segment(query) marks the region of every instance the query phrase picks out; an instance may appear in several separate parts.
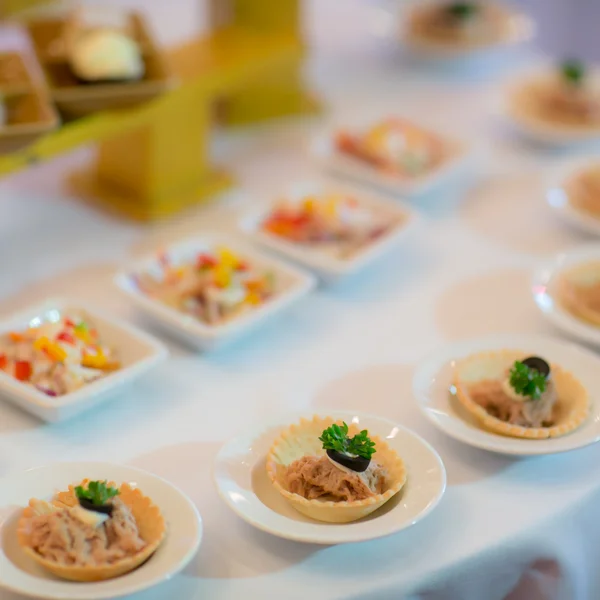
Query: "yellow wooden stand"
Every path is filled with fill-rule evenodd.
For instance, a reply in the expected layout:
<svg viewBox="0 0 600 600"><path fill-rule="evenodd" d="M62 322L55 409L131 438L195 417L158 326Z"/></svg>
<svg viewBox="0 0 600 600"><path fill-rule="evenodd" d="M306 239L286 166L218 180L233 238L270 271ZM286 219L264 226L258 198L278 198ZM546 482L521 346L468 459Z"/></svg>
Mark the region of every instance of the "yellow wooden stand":
<svg viewBox="0 0 600 600"><path fill-rule="evenodd" d="M224 118L227 123L237 123L314 110L317 104L304 92L300 73L304 50L299 34L298 0L231 0L228 22L209 35L176 49L171 53L172 65L181 81L180 87L145 105L125 111L99 114L72 122L34 144L19 155L0 156L0 174L53 155L88 141L99 141L97 159L88 170L71 175L70 182L76 194L92 198L135 219L152 220L170 215L227 187L232 181L225 173L211 166L208 151L210 131L216 103L225 102Z"/></svg>

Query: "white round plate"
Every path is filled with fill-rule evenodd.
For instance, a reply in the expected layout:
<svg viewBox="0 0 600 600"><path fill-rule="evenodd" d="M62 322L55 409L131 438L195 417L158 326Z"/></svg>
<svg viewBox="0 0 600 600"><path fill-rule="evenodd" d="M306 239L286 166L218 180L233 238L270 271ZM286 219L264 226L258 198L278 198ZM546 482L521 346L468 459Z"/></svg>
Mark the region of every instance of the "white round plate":
<svg viewBox="0 0 600 600"><path fill-rule="evenodd" d="M534 274L532 284L532 293L537 306L548 320L559 329L565 333L582 341L593 345L600 346L600 328L585 322L575 317L562 307L557 297L557 291L560 274L567 269L591 261L600 261L600 244L584 245L573 251L562 253L557 256L547 264L538 269Z"/></svg>
<svg viewBox="0 0 600 600"><path fill-rule="evenodd" d="M458 342L443 347L420 364L413 379L413 391L422 413L437 427L448 435L466 444L496 453L521 456L551 454L575 449L600 441L600 401L597 383L600 370L600 358L591 352L571 343L545 336L516 334L504 334ZM481 428L476 419L464 410L453 394L451 388L453 370L457 360L477 352L503 349L519 349L529 354L541 356L570 370L583 384L589 392L592 405L591 414L582 426L566 436L547 440L529 440L502 436Z"/></svg>
<svg viewBox="0 0 600 600"><path fill-rule="evenodd" d="M414 525L432 511L441 499L446 487L446 472L440 457L432 447L416 434L393 422L374 416L351 412L332 411L321 415L352 422L383 438L404 459L408 473L407 483L401 491L376 512L357 522L346 524L332 524L315 521L297 512L275 489L266 473L266 455L273 441L284 428L297 421L302 416L312 418L313 414L288 416L270 424L252 428L223 446L216 459L214 475L219 493L228 506L243 519L257 528L280 537L301 542L320 544L336 544L362 541L382 537Z"/></svg>
<svg viewBox="0 0 600 600"><path fill-rule="evenodd" d="M600 164L600 157L593 160L588 159L574 161L564 166L552 180L546 194L546 198L549 205L555 212L558 216L571 225L585 232L593 235L600 236L600 217L595 217L587 213L577 209L569 200L568 194L565 188L565 184L569 177L583 170L587 167Z"/></svg>
<svg viewBox="0 0 600 600"><path fill-rule="evenodd" d="M202 523L199 513L189 498L171 484L156 476L128 466L103 463L82 463L54 464L29 470L23 473L0 480L0 586L25 596L56 600L97 600L120 597L138 592L167 580L183 569L191 560L199 547L202 535ZM50 499L56 491L67 488L69 484L77 483L85 478L96 480L110 480L138 487L159 506L167 522L168 529L167 536L155 554L144 564L129 574L104 582L79 583L62 580L48 573L21 550L16 538L17 523L23 507L27 506L30 498Z"/></svg>

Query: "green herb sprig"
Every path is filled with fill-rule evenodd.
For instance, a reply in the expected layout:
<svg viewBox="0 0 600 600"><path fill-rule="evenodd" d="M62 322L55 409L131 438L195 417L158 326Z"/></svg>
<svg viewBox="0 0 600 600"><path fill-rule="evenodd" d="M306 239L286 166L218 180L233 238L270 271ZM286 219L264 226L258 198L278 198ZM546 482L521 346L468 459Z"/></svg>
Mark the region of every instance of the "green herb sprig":
<svg viewBox="0 0 600 600"><path fill-rule="evenodd" d="M119 495L119 490L115 488L107 486L107 481L91 481L88 485L87 489L80 486L75 487L75 492L78 499L90 502L96 506L103 506L112 498Z"/></svg>
<svg viewBox="0 0 600 600"><path fill-rule="evenodd" d="M375 444L368 436L368 431L364 430L357 434L353 438L349 438L348 433L349 429L347 424L343 422L342 426L335 424L324 430L319 439L323 444L323 449L336 451L341 453L353 455L368 459L376 452L375 448Z"/></svg>
<svg viewBox="0 0 600 600"><path fill-rule="evenodd" d="M577 86L581 85L585 77L585 66L581 61L574 59L570 59L565 61L561 64L560 69L562 76L569 84Z"/></svg>
<svg viewBox="0 0 600 600"><path fill-rule="evenodd" d="M448 5L447 10L450 15L455 18L463 20L474 16L478 9L477 4L470 2L460 2Z"/></svg>
<svg viewBox="0 0 600 600"><path fill-rule="evenodd" d="M545 392L547 385L546 377L538 371L529 367L520 361L515 361L510 373L510 377L509 381L511 386L517 394L536 400Z"/></svg>

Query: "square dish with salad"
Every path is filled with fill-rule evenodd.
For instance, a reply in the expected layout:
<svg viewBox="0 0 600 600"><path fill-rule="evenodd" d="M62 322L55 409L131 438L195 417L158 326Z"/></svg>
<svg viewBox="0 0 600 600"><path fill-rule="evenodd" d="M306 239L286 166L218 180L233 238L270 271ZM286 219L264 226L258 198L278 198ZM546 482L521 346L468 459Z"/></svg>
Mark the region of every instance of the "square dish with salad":
<svg viewBox="0 0 600 600"><path fill-rule="evenodd" d="M113 392L140 376L167 356L167 350L160 343L141 331L99 311L61 300L50 300L40 306L23 312L0 324L0 393L24 409L47 421L63 420L93 406Z"/></svg>
<svg viewBox="0 0 600 600"><path fill-rule="evenodd" d="M312 276L281 262L252 250L241 247L235 242L211 236L177 243L141 261L128 270L119 274L116 283L156 324L187 343L201 350L207 350L237 337L306 295L315 286Z"/></svg>
<svg viewBox="0 0 600 600"><path fill-rule="evenodd" d="M390 116L379 120L362 128L338 128L332 133L317 139L313 147L313 154L327 169L406 196L414 196L424 194L457 173L466 165L469 154L467 144L441 134L408 119Z"/></svg>
<svg viewBox="0 0 600 600"><path fill-rule="evenodd" d="M245 218L242 223L242 229L256 241L312 270L323 280L330 281L352 274L370 264L394 246L417 221L417 215L410 207L399 202L392 202L378 195L335 184L312 182L301 182L291 186L275 202Z"/></svg>

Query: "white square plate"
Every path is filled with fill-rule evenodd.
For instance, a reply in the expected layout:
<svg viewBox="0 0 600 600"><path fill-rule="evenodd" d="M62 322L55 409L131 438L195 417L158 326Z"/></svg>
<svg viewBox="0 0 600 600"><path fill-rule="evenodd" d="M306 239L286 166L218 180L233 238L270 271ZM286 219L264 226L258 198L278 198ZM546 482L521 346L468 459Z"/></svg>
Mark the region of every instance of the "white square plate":
<svg viewBox="0 0 600 600"><path fill-rule="evenodd" d="M337 257L322 249L292 242L270 233L262 231L261 225L275 205L274 203L255 211L244 218L241 222L241 229L253 240L277 252L311 270L322 280L330 283L359 271L379 258L394 247L415 226L419 219L417 213L408 206L398 201L392 202L379 195L339 185L313 182L299 182L291 186L281 198L295 202L310 194L319 195L330 193L341 193L356 199L359 206L375 211L390 220L394 224L386 233L346 259Z"/></svg>
<svg viewBox="0 0 600 600"><path fill-rule="evenodd" d="M417 176L404 178L390 174L384 173L358 159L346 155L337 150L334 141L334 136L339 127L315 138L312 142L310 149L311 155L326 169L334 173L374 186L392 193L407 197L415 197L424 195L434 190L442 184L463 176L468 170L472 162L472 153L468 145L464 142L453 139L443 134L438 134L440 138L445 140L451 147L451 155L440 165L434 169Z"/></svg>
<svg viewBox="0 0 600 600"><path fill-rule="evenodd" d="M267 320L290 306L308 294L315 286L316 282L313 276L300 270L245 246L232 239L213 235L207 235L183 241L169 246L162 252L173 263L183 263L193 260L200 252L212 252L217 246L225 246L260 269L272 270L278 279L278 289L274 298L246 313L223 324L213 325L206 324L192 316L169 307L143 293L137 286L136 279L140 274L147 272L159 274L161 270L160 259L157 253L138 261L128 269L118 274L116 280L118 287L128 295L142 311L160 327L195 348L202 350L212 350L236 339L254 329Z"/></svg>
<svg viewBox="0 0 600 600"><path fill-rule="evenodd" d="M72 313L89 318L98 330L101 338L106 345L115 348L122 365L120 369L86 385L80 389L62 396L51 397L29 385L22 383L0 370L0 395L27 411L46 421L55 422L69 418L96 405L119 392L127 385L154 367L168 356L168 351L160 342L134 327L81 303L55 299L46 301L41 305L30 308L0 322L0 336L24 329L38 321L57 321Z"/></svg>

